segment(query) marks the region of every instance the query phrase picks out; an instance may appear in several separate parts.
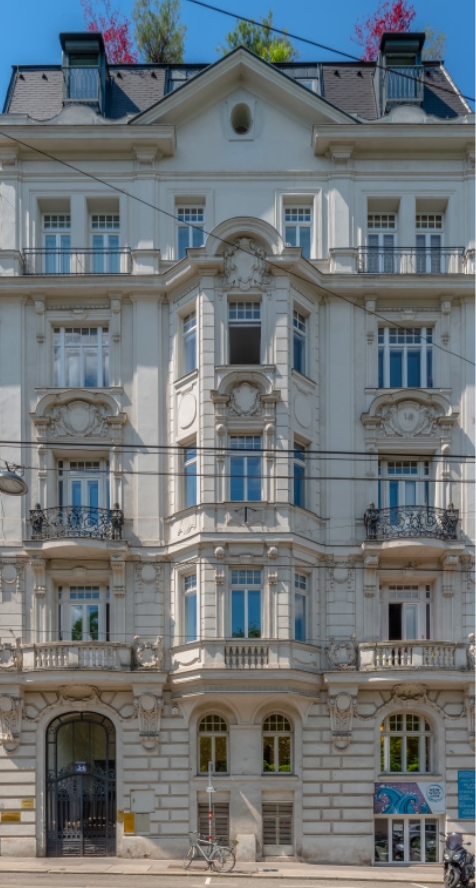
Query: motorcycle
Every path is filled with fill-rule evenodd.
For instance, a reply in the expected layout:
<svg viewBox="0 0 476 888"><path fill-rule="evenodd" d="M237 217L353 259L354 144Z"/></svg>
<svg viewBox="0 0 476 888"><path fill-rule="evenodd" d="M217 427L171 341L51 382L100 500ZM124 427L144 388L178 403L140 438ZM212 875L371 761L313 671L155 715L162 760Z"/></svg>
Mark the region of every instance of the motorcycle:
<svg viewBox="0 0 476 888"><path fill-rule="evenodd" d="M445 888L474 888L474 874L475 876L474 856L464 849L463 845L469 845L469 842L463 844L463 834L458 832L453 832L445 835L445 848L443 857L444 869L444 880Z"/></svg>

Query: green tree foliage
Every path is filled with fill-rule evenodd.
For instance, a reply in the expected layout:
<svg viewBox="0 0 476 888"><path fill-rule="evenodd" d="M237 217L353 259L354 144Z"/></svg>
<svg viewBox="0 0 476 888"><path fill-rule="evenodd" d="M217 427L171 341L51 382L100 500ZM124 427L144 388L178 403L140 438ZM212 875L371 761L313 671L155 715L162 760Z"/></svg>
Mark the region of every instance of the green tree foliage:
<svg viewBox="0 0 476 888"><path fill-rule="evenodd" d="M267 15L262 18L260 23L237 20L235 28L225 36L226 46L220 46L216 49L224 55L241 45L253 52L268 62L286 62L298 58L298 50L286 36L274 34L270 29L273 25L273 14L271 9Z"/></svg>
<svg viewBox="0 0 476 888"><path fill-rule="evenodd" d="M141 56L149 63L179 63L183 62L186 26L180 23L180 0L136 0L132 13L132 17L135 23L135 40Z"/></svg>
<svg viewBox="0 0 476 888"><path fill-rule="evenodd" d="M439 32L427 25L425 28L426 39L422 54L423 60L443 60L446 52L446 42L447 38L445 33L441 31Z"/></svg>

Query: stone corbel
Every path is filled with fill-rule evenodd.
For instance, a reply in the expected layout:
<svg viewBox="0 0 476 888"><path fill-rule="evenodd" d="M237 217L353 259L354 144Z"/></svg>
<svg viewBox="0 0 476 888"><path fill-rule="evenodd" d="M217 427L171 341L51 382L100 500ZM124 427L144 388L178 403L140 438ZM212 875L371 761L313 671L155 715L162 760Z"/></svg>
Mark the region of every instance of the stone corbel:
<svg viewBox="0 0 476 888"><path fill-rule="evenodd" d="M17 166L18 159L19 155L18 150L12 147L6 148L0 148L0 169L3 169L7 167L13 167Z"/></svg>
<svg viewBox="0 0 476 888"><path fill-rule="evenodd" d="M121 338L121 298L111 298L111 337L114 342L119 342Z"/></svg>
<svg viewBox="0 0 476 888"><path fill-rule="evenodd" d="M23 703L22 698L8 694L2 694L0 697L0 744L4 747L7 752L15 752L19 746L21 741L21 726Z"/></svg>
<svg viewBox="0 0 476 888"><path fill-rule="evenodd" d="M346 691L342 691L334 695L329 695L328 702L329 712L331 724L331 734L333 746L337 750L341 750L345 749L349 746L352 736L352 721L357 705L357 697Z"/></svg>
<svg viewBox="0 0 476 888"><path fill-rule="evenodd" d="M113 556L111 558L112 582L114 597L125 597L125 560L120 556Z"/></svg>
<svg viewBox="0 0 476 888"><path fill-rule="evenodd" d="M366 598L374 598L378 589L378 577L377 573L379 564L379 559L378 555L367 555L364 560L364 594Z"/></svg>
<svg viewBox="0 0 476 888"><path fill-rule="evenodd" d="M346 166L349 162L352 156L354 148L353 144L344 144L330 143L328 151L328 155L332 162L336 165Z"/></svg>
<svg viewBox="0 0 476 888"><path fill-rule="evenodd" d="M46 596L46 569L45 562L41 557L37 556L30 559L30 565L34 574L34 592L36 597L39 598Z"/></svg>
<svg viewBox="0 0 476 888"><path fill-rule="evenodd" d="M36 299L35 302L36 324L36 338L38 343L43 343L45 339L45 303L44 299Z"/></svg>
<svg viewBox="0 0 476 888"><path fill-rule="evenodd" d="M443 573L442 592L444 598L452 598L454 595L454 583L455 571L457 570L459 562L459 555L447 555L443 560L442 566L443 568Z"/></svg>
<svg viewBox="0 0 476 888"><path fill-rule="evenodd" d="M163 703L162 698L150 693L145 693L133 699L137 709L139 724L139 738L145 750L152 751L157 747L160 733L160 729L161 715Z"/></svg>

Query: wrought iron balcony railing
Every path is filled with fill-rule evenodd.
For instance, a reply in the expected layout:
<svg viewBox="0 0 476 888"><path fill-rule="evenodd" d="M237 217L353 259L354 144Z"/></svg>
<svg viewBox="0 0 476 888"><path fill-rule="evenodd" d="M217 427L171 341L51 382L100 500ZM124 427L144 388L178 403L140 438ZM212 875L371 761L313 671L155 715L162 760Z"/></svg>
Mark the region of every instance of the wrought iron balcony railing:
<svg viewBox="0 0 476 888"><path fill-rule="evenodd" d="M42 540L66 538L81 538L118 540L122 539L122 529L124 522L124 514L117 504L111 509L97 508L99 507L66 506L44 509L38 504L30 512L31 540Z"/></svg>
<svg viewBox="0 0 476 888"><path fill-rule="evenodd" d="M451 503L447 509L424 506L393 507L378 509L372 505L365 511L364 520L368 540L389 540L401 538L417 538L422 537L444 539L457 539L457 525L459 517L459 512Z"/></svg>
<svg viewBox="0 0 476 888"><path fill-rule="evenodd" d="M64 96L69 102L88 103L98 103L100 95L100 75L97 67L71 66L64 66Z"/></svg>
<svg viewBox="0 0 476 888"><path fill-rule="evenodd" d="M411 65L407 66L400 66L386 69L383 73L383 78L386 104L402 103L404 104L413 103L417 104L423 102L424 90L424 80L423 82L424 69L422 65Z"/></svg>
<svg viewBox="0 0 476 888"><path fill-rule="evenodd" d="M132 256L129 248L99 250L87 248L72 249L41 249L32 248L24 250L22 254L23 266L23 275L72 275L95 274L101 275L132 274Z"/></svg>
<svg viewBox="0 0 476 888"><path fill-rule="evenodd" d="M464 247L454 247L421 248L413 247L392 247L382 248L367 246L359 248L358 259L358 272L365 274L422 274L426 275L457 274L466 273L466 259Z"/></svg>

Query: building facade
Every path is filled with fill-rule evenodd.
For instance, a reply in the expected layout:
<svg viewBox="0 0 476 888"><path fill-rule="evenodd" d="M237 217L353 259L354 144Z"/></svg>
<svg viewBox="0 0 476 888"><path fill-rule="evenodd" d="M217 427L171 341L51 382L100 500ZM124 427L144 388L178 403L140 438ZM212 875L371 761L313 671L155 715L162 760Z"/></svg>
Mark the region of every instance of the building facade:
<svg viewBox="0 0 476 888"><path fill-rule="evenodd" d="M284 854L315 861L358 863L437 862L439 829L470 829L474 739L474 501L471 439L474 434L473 197L473 115L440 62L421 64L422 35L386 35L377 66L372 63L269 65L241 48L211 66L107 66L100 35L63 34L61 66L15 67L0 124L0 457L23 470L28 494L2 497L0 628L0 854L5 855L182 856L191 830L206 831L210 761L216 832L234 843L241 860Z"/></svg>

